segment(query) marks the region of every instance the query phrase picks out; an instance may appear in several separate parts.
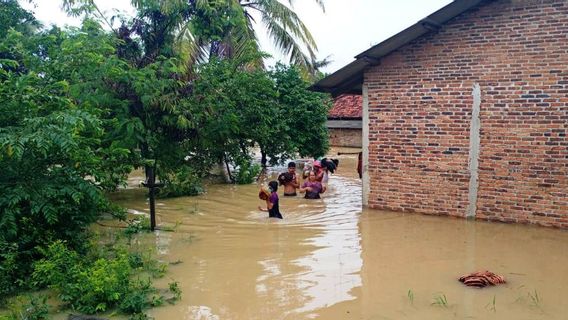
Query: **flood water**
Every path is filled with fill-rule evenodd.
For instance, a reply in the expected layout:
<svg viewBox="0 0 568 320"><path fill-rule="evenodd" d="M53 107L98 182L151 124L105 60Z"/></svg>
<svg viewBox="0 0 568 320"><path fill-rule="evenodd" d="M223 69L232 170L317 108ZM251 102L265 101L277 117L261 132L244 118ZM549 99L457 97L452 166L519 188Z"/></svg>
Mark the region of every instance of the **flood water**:
<svg viewBox="0 0 568 320"><path fill-rule="evenodd" d="M152 309L149 314L157 319L217 320L230 319L462 319L568 319L568 231L529 226L467 221L461 219L394 213L361 209L361 183L356 172L356 155L335 156L341 160L338 172L330 178L330 187L321 200L279 197L284 220L267 219L267 213L256 210L258 205L265 205L258 198L258 185L211 185L205 195L162 200L157 201L158 226L175 226L175 232L158 231L154 234L142 234L138 240L156 249L159 259L168 262L182 262L170 266L166 277L155 282L162 285L177 280L183 293L182 300L175 304ZM504 285L480 289L466 287L456 280L460 275L485 268L503 276L509 281ZM133 212L149 212L144 190L122 190L114 197Z"/></svg>

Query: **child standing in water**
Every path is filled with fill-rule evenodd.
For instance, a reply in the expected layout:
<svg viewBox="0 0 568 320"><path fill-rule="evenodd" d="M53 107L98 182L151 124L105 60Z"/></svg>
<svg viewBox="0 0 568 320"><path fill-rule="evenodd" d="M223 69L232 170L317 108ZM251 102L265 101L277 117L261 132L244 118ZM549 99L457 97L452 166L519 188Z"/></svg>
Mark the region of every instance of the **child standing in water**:
<svg viewBox="0 0 568 320"><path fill-rule="evenodd" d="M263 209L261 206L257 206L260 211L269 212L269 218L274 218L283 219L283 218L279 210L279 198L277 193L278 187L278 181L270 181L268 184L269 190L263 192L262 189L259 195L261 199L266 201L267 209Z"/></svg>

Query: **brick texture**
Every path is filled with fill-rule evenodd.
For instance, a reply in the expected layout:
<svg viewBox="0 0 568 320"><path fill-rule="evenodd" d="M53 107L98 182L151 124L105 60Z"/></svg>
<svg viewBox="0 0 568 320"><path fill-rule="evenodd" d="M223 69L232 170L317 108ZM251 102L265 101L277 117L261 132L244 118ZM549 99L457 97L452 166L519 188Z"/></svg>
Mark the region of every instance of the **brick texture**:
<svg viewBox="0 0 568 320"><path fill-rule="evenodd" d="M470 121L473 103L472 88L477 82L481 88L481 142L479 162L479 182L476 218L506 222L526 223L568 228L568 69L568 0L499 0L488 1L448 22L439 30L418 39L383 58L380 64L364 73L369 97L369 168L370 182L369 207L438 215L464 216L468 205L468 185L470 178L468 166Z"/></svg>
<svg viewBox="0 0 568 320"><path fill-rule="evenodd" d="M362 148L362 129L334 128L328 129L329 133L330 145L336 147L349 147Z"/></svg>

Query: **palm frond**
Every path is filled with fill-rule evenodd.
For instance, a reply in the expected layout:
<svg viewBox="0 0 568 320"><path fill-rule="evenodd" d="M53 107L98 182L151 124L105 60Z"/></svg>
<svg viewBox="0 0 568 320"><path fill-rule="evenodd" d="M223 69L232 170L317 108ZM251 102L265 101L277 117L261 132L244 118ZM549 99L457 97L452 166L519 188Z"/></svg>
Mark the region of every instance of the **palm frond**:
<svg viewBox="0 0 568 320"><path fill-rule="evenodd" d="M273 20L266 21L266 27L269 35L274 42L276 47L285 54L290 56L290 62L294 64L312 70L311 62L316 59L314 51L309 47L305 48L308 52L309 56L304 53L300 44L292 37L288 31Z"/></svg>

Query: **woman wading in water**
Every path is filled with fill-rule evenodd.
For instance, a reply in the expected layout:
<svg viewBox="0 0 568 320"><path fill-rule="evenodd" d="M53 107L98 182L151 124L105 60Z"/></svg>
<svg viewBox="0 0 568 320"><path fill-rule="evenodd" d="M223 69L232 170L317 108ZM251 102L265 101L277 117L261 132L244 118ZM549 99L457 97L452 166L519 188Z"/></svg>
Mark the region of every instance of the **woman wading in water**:
<svg viewBox="0 0 568 320"><path fill-rule="evenodd" d="M308 199L320 199L320 193L322 193L325 191L323 187L321 182L317 181L316 173L314 171L310 171L308 181L305 181L299 189L300 194L301 193L305 193L305 198Z"/></svg>

